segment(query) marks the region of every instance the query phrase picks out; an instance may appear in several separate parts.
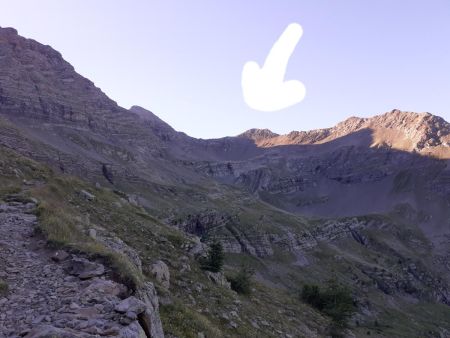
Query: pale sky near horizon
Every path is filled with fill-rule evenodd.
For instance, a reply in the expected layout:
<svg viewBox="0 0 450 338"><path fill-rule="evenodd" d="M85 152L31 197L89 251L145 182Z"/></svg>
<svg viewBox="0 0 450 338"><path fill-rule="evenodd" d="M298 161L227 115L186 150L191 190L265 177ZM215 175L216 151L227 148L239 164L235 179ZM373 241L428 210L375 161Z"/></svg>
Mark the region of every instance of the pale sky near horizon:
<svg viewBox="0 0 450 338"><path fill-rule="evenodd" d="M371 116L397 108L419 112L427 111L450 120L450 0L383 0L371 1L349 0L229 0L225 1L185 0L90 0L0 0L0 27L15 27L20 34L51 46L62 53L78 72L91 80L111 98L126 108L137 104L152 111L175 128L192 136L206 138L236 135L250 128L268 128L279 133L328 127L350 116ZM277 112L259 112L248 108L243 100L241 88L241 72L245 62L252 60L262 64L273 44L289 23L298 22L303 28L304 33L289 62L286 78L300 80L306 87L306 99L293 107Z"/></svg>

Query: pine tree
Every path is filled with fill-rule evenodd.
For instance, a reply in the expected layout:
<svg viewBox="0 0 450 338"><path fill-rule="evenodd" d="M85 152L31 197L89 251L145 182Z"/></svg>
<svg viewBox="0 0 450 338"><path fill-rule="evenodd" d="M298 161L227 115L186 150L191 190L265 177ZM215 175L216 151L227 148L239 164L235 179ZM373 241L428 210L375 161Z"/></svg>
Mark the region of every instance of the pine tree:
<svg viewBox="0 0 450 338"><path fill-rule="evenodd" d="M223 266L224 256L223 247L221 243L217 241L214 241L210 246L207 257L201 263L202 268L209 271L214 272L219 272L221 271Z"/></svg>

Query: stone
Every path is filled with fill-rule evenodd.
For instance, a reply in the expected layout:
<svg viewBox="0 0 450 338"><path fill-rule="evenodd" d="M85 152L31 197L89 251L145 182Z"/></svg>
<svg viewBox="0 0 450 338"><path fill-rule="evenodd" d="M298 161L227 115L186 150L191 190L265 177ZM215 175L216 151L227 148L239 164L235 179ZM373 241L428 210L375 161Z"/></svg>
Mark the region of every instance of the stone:
<svg viewBox="0 0 450 338"><path fill-rule="evenodd" d="M118 304L114 308L116 312L123 313L132 312L136 314L140 314L145 311L146 307L146 304L140 300L133 296L132 296L123 300Z"/></svg>
<svg viewBox="0 0 450 338"><path fill-rule="evenodd" d="M97 231L94 229L92 228L88 230L88 236L93 239L95 240L97 237Z"/></svg>
<svg viewBox="0 0 450 338"><path fill-rule="evenodd" d="M127 326L125 325L130 325L135 319L135 318L133 319L128 316L124 315L125 316L120 317L119 321L121 324ZM136 318L136 315L135 316Z"/></svg>
<svg viewBox="0 0 450 338"><path fill-rule="evenodd" d="M148 338L149 336L147 336L144 330L140 324L136 321L132 322L127 326L121 328L117 336L115 333L110 335L119 338ZM150 336L151 337L153 338L153 336Z"/></svg>
<svg viewBox="0 0 450 338"><path fill-rule="evenodd" d="M169 289L170 285L170 274L168 266L163 262L163 261L159 260L152 265L151 270L152 275L155 277L156 281L162 285L165 289Z"/></svg>
<svg viewBox="0 0 450 338"><path fill-rule="evenodd" d="M133 321L137 319L138 314L132 311L129 311L125 313L125 316L131 320Z"/></svg>
<svg viewBox="0 0 450 338"><path fill-rule="evenodd" d="M136 195L127 195L127 199L130 204L134 206L138 206L140 205L139 202L139 197Z"/></svg>
<svg viewBox="0 0 450 338"><path fill-rule="evenodd" d="M82 298L90 301L93 297L102 296L115 297L119 297L127 292L127 288L123 285L110 280L108 280L97 278L95 278L91 280L90 279L91 283L82 291L81 298Z"/></svg>
<svg viewBox="0 0 450 338"><path fill-rule="evenodd" d="M97 229L99 230L96 235L96 240L113 251L120 253L126 256L135 267L142 273L142 262L139 255L136 250L132 248L128 245L122 240L116 236L112 234L108 233L102 229Z"/></svg>
<svg viewBox="0 0 450 338"><path fill-rule="evenodd" d="M57 250L51 257L52 260L59 263L65 260L70 256L66 251L62 250Z"/></svg>
<svg viewBox="0 0 450 338"><path fill-rule="evenodd" d="M72 302L69 307L71 310L76 310L80 308L81 307L77 304Z"/></svg>
<svg viewBox="0 0 450 338"><path fill-rule="evenodd" d="M217 272L215 273L210 271L206 271L206 274L209 280L210 280L216 285L224 287L228 289L231 289L231 285L226 278L222 272Z"/></svg>
<svg viewBox="0 0 450 338"><path fill-rule="evenodd" d="M208 247L205 243L201 242L200 238L197 236L193 236L192 239L193 240L191 244L187 247L188 251L188 255L192 257L198 257L206 255L208 248Z"/></svg>
<svg viewBox="0 0 450 338"><path fill-rule="evenodd" d="M66 272L72 275L77 276L81 279L88 279L99 276L103 275L105 271L104 265L97 263L91 262L84 258L73 257L72 259L66 262L65 268Z"/></svg>
<svg viewBox="0 0 450 338"><path fill-rule="evenodd" d="M140 322L143 329L148 337L157 338L164 338L164 334L159 313L159 302L157 294L153 284L149 282L145 282L143 286L136 291L136 297L145 303L146 307L145 311L141 314L140 318Z"/></svg>
<svg viewBox="0 0 450 338"><path fill-rule="evenodd" d="M65 329L57 328L51 325L42 325L34 328L25 335L25 338L51 338L55 337L62 338L89 338L90 335L82 333L78 333L74 331L69 331Z"/></svg>
<svg viewBox="0 0 450 338"><path fill-rule="evenodd" d="M95 200L95 195L92 194L85 190L81 190L80 192L80 196L86 200L88 201L92 201Z"/></svg>

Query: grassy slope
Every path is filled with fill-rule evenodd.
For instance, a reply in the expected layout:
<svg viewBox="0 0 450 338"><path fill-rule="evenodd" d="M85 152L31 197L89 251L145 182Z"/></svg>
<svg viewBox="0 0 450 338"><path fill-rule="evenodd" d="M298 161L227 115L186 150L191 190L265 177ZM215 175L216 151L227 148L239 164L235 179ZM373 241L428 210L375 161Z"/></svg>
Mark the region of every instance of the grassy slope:
<svg viewBox="0 0 450 338"><path fill-rule="evenodd" d="M167 332L183 337L197 337L198 332L204 332L206 336L221 337L237 336L244 337L278 337L282 331L297 336L309 336L310 329L321 332L328 321L306 305L302 304L285 292L274 291L261 284L255 283L252 296L241 296L232 291L217 286L208 280L196 261L188 259L192 271L183 274L179 273L180 257L185 256L184 244L191 240L178 230L165 225L142 209L125 202L121 197L109 189L97 188L76 178L64 175L57 175L44 166L18 155L10 150L0 148L0 198L19 193L26 198L36 198L39 202L37 213L39 218L39 229L48 240L49 245L87 254L92 257L101 259L113 269L117 278L131 287L137 287L144 279L152 280L152 276L139 273L125 256L111 251L86 235L88 229L94 225L102 227L112 232L138 251L143 262L144 269L157 259L161 259L168 263L171 273L171 287L169 293L158 287L162 298L169 299L171 304L161 306L161 314L164 328ZM95 201L87 201L80 196L79 191L84 189L96 195ZM255 321L269 324L256 329L251 323ZM236 322L237 328L230 327L230 321ZM238 317L229 314L234 310L238 313ZM280 308L287 313L279 313ZM231 265L227 270L233 271Z"/></svg>
<svg viewBox="0 0 450 338"><path fill-rule="evenodd" d="M242 264L250 265L258 271L254 292L250 297L237 296L234 292L216 286L208 281L196 262L189 258L190 272L180 273L180 258L186 255L184 244L190 242L190 238L174 228L166 226L161 220L176 215L177 217L207 209L212 209L239 215L239 230L249 235L273 233L280 233L280 228L287 228L294 232L302 232L319 224L274 209L233 188L216 185L205 187L177 188L176 194L159 191L144 191L152 206L145 210L129 204L109 188L97 188L74 177L57 175L44 166L20 156L11 151L0 148L0 197L27 189L26 194L39 200L40 227L51 245L64 247L104 259L114 270L118 278L131 287L153 277L140 274L124 256L112 252L88 237L85 232L91 225L100 226L114 233L139 252L145 268L158 259L166 261L170 266L172 283L169 295L160 288L162 298L171 299L172 304L161 306L163 324L166 332L185 337L195 337L199 331L209 336L278 337L281 332L292 333L296 336L309 336L308 327L322 333L328 321L309 307L298 301L297 293L303 283L312 282L321 284L333 275L353 287L360 303L368 304L369 314L360 317L354 330L358 337L366 335L423 337L432 336L438 326L450 329L448 321L449 308L439 304L423 302L416 304L402 298L387 296L375 289L370 279L360 271L362 267L388 268L390 273L400 273L403 266L397 266L392 247L401 255L427 265L427 244L415 225L402 224L394 231L369 230L365 232L377 246L366 248L349 239L344 239L330 245L322 243L308 255L311 265L304 267L293 266L294 257L290 254L276 249L273 257L263 260L240 254L227 256L227 271L232 271ZM96 195L95 201L86 201L77 193L83 189ZM226 229L216 229L211 236L230 236ZM223 319L235 310L239 313L239 318ZM410 247L411 238L425 245ZM35 183L30 186L22 184L24 179ZM229 327L230 320L236 322L237 328ZM255 327L254 323L269 322L269 327L259 324ZM193 199L191 188L196 193Z"/></svg>

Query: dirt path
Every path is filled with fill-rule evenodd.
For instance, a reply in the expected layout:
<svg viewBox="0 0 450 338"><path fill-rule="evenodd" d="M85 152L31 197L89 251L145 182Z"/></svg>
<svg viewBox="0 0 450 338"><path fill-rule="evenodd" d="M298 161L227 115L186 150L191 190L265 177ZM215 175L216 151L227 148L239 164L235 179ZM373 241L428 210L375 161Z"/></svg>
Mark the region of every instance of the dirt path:
<svg viewBox="0 0 450 338"><path fill-rule="evenodd" d="M5 297L0 296L0 337L22 337L33 338L50 336L65 337L146 337L133 315L127 316L115 311L115 306L121 301L120 297L123 293L124 287L101 276L102 265L73 256L60 263L54 262L50 257L52 253L46 249L44 241L34 235L34 228L37 221L35 215L28 213L36 206L32 203L11 202L6 204L0 204L0 278L8 284L9 290ZM94 271L92 278L82 280L73 273L75 261L75 269Z"/></svg>

